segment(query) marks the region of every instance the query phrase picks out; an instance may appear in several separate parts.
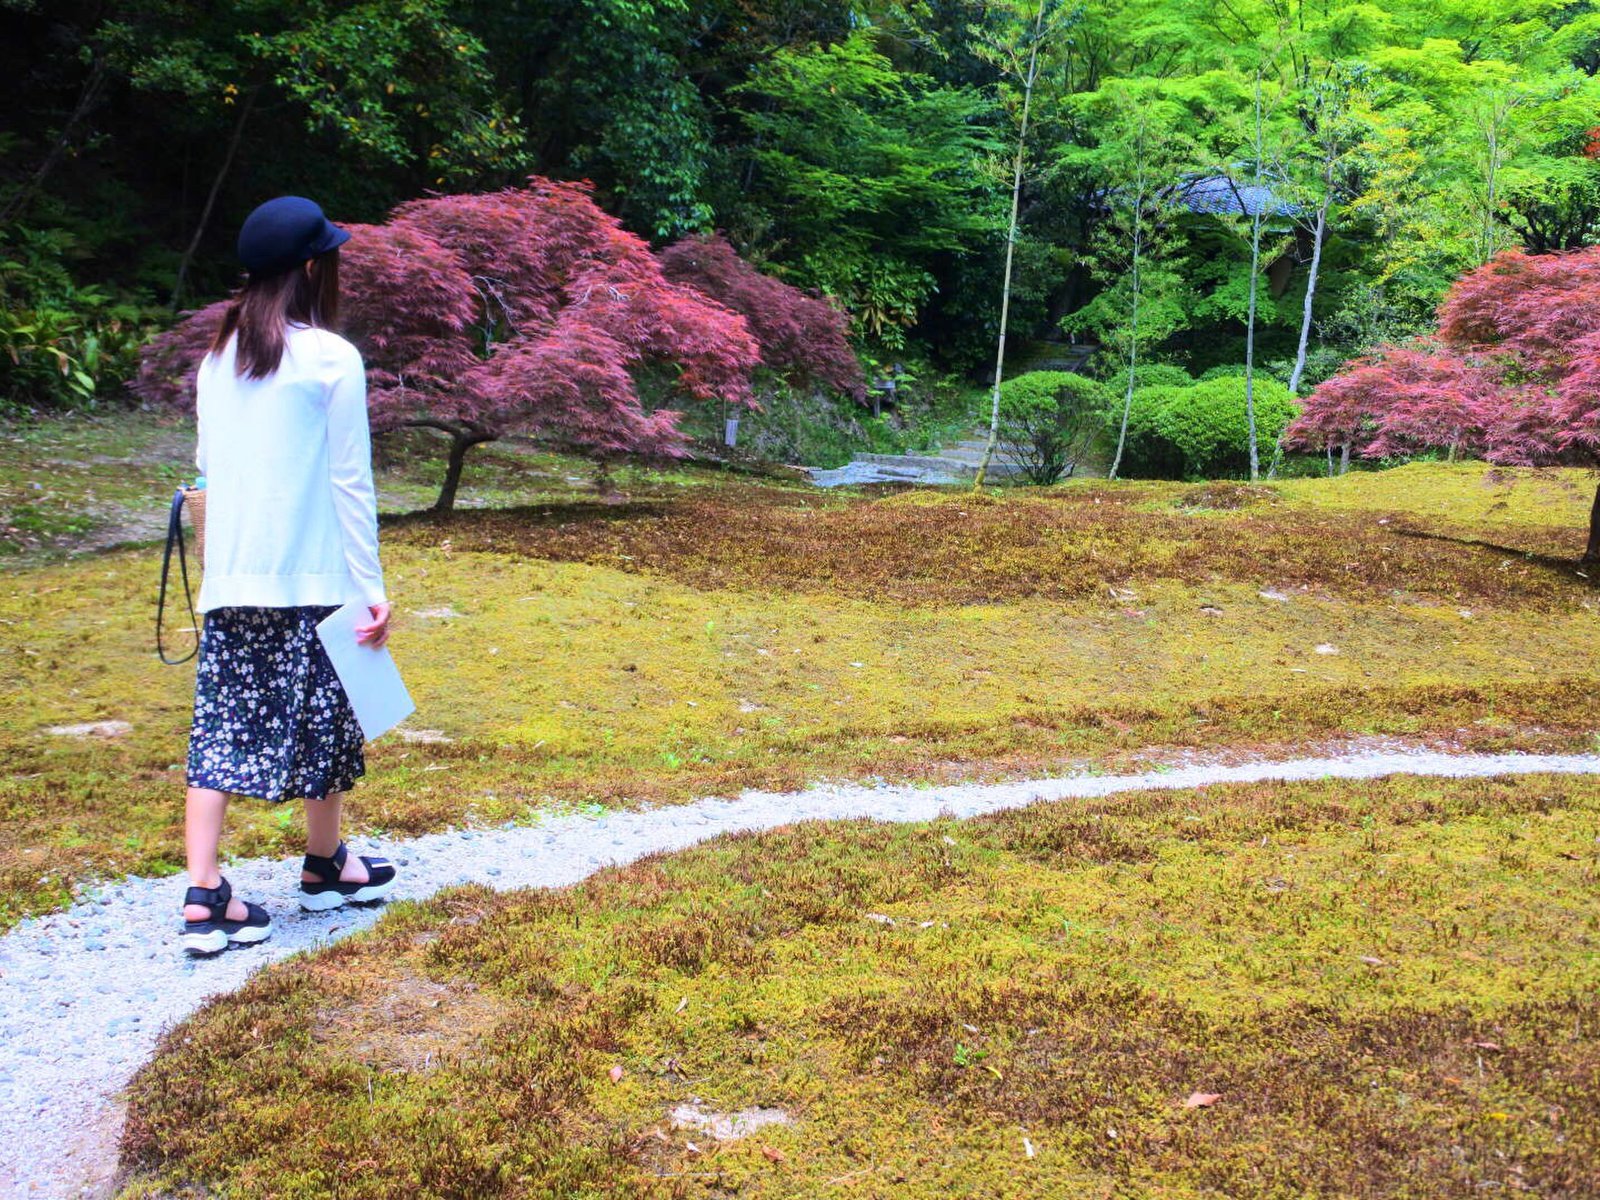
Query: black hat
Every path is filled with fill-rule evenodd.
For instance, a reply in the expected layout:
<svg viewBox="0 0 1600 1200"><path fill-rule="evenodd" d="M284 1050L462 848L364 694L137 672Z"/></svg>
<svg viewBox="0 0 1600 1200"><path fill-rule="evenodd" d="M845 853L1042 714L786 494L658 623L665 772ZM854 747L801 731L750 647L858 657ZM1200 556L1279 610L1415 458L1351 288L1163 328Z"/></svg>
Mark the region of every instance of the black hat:
<svg viewBox="0 0 1600 1200"><path fill-rule="evenodd" d="M254 275L269 275L290 269L305 261L332 250L350 239L349 232L329 222L318 204L304 197L284 196L262 203L246 218L239 233L237 251L240 261Z"/></svg>

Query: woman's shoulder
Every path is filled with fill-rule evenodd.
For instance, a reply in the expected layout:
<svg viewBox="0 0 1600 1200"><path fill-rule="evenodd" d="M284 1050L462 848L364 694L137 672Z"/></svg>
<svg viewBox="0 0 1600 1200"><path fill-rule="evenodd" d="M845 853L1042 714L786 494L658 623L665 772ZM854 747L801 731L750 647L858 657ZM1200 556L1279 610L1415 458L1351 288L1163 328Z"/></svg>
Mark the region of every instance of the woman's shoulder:
<svg viewBox="0 0 1600 1200"><path fill-rule="evenodd" d="M289 325L288 336L298 345L303 344L312 348L319 359L341 365L353 364L359 368L362 364L362 358L359 350L352 342L335 332L325 328L306 325Z"/></svg>

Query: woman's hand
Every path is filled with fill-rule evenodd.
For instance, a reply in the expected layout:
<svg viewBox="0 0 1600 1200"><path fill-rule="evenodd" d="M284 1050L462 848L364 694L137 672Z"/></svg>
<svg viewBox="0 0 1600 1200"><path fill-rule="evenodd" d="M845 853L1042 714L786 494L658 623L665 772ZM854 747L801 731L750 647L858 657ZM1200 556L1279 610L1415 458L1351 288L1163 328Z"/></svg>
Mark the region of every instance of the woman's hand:
<svg viewBox="0 0 1600 1200"><path fill-rule="evenodd" d="M372 617L371 623L356 626L357 641L373 649L383 648L389 637L389 623L391 612L391 606L386 602L369 606L369 612Z"/></svg>

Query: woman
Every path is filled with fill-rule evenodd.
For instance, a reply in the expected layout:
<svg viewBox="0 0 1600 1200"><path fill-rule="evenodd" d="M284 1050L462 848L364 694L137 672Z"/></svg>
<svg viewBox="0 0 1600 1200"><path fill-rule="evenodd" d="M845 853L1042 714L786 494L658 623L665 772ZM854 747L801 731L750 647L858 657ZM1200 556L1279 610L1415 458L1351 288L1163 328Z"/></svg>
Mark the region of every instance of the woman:
<svg viewBox="0 0 1600 1200"><path fill-rule="evenodd" d="M380 899L394 887L395 871L384 859L348 856L339 834L343 796L364 772L361 730L316 633L316 623L339 606L358 599L369 607L371 622L358 627L358 641L380 648L388 639L390 615L379 562L364 370L359 351L336 333L339 248L349 237L310 200L285 196L257 207L243 225L237 247L248 274L197 374L198 465L207 485L204 577L198 608L205 616L198 661L195 712L187 765L186 843L189 880L181 944L192 953L211 953L269 937L271 920L260 906L237 899L218 868L218 845L230 793L277 801L305 799L307 850L301 877L301 906L313 911Z"/></svg>

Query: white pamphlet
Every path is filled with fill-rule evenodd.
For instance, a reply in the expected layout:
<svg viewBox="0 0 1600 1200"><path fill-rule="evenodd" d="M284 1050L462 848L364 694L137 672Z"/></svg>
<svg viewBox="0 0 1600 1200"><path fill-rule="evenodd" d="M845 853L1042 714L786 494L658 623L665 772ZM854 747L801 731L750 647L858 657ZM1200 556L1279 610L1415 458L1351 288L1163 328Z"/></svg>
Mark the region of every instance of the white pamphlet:
<svg viewBox="0 0 1600 1200"><path fill-rule="evenodd" d="M367 739L372 741L398 724L416 709L387 647L376 649L357 641L356 627L371 620L369 606L357 600L336 610L317 625L317 631Z"/></svg>

